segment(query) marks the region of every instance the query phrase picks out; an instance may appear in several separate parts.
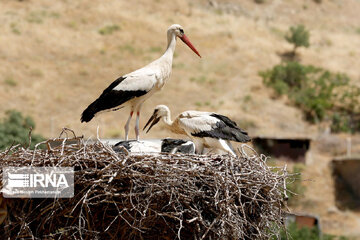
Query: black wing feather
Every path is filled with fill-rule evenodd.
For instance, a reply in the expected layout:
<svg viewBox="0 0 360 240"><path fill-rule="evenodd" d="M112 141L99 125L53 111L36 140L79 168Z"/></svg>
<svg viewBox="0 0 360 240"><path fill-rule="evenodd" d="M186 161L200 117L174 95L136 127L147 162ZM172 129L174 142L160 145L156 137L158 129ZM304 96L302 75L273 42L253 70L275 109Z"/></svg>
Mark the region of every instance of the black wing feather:
<svg viewBox="0 0 360 240"><path fill-rule="evenodd" d="M95 115L97 113L104 110L108 110L116 107L132 99L132 98L139 97L147 93L147 91L143 90L133 91L129 91L113 90L116 86L122 82L127 77L120 77L110 84L103 92L98 99L97 99L86 108L83 112L81 118L81 122L89 122Z"/></svg>
<svg viewBox="0 0 360 240"><path fill-rule="evenodd" d="M208 137L227 140L239 142L247 142L251 141L251 139L246 131L238 127L236 123L227 117L219 114L214 113L210 115L210 116L214 117L220 120L220 121L216 123L216 127L209 131L204 131L196 133L191 134L197 137Z"/></svg>
<svg viewBox="0 0 360 240"><path fill-rule="evenodd" d="M233 121L227 117L226 116L214 113L209 116L211 116L216 118L224 122L227 126L235 128L237 128L237 124Z"/></svg>
<svg viewBox="0 0 360 240"><path fill-rule="evenodd" d="M124 76L118 78L110 84L103 92L102 95L109 92L119 84L126 79L126 77L122 77Z"/></svg>
<svg viewBox="0 0 360 240"><path fill-rule="evenodd" d="M182 145L189 142L181 139L172 139L166 138L168 139L162 139L161 148L161 152L163 152L172 153L176 148L176 153L193 154L195 151L194 144L190 144Z"/></svg>

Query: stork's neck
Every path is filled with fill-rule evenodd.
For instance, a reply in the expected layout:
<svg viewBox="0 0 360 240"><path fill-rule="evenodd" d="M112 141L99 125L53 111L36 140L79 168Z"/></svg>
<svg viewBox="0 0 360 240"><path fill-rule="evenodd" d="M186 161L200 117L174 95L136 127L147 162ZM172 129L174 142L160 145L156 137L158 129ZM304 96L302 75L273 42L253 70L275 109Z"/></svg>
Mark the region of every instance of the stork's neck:
<svg viewBox="0 0 360 240"><path fill-rule="evenodd" d="M167 48L163 56L163 57L171 60L172 62L174 51L175 51L176 43L176 37L175 33L171 32L169 32L167 33L167 37L168 43Z"/></svg>
<svg viewBox="0 0 360 240"><path fill-rule="evenodd" d="M171 116L170 111L167 111L166 115L162 118L165 124L170 127L172 126L173 122L171 119Z"/></svg>

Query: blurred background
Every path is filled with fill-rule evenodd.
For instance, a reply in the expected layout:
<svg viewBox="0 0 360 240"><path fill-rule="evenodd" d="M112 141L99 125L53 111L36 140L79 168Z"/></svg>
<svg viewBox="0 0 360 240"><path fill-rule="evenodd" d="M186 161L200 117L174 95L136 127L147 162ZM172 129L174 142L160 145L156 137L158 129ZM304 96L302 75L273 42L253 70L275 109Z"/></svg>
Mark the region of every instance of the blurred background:
<svg viewBox="0 0 360 240"><path fill-rule="evenodd" d="M289 184L290 189L300 195L290 194L289 209L300 216L309 216L316 220L311 224L303 224L299 219L297 224L316 228L302 229L298 226L293 228L295 239L319 239L319 228L324 239L360 239L360 166L357 155L360 151L360 67L360 0L201 0L197 1L185 0L80 1L76 0L1 0L0 5L0 104L0 148L4 149L14 142L26 141L29 127L33 126L34 142L47 138L57 137L64 126L87 138L96 138L97 126L101 138L124 138L124 127L130 109L100 115L87 124L80 124L80 114L116 78L141 67L161 56L167 45L166 29L175 22L183 26L186 34L203 57L199 59L187 46L179 42L174 56L172 76L161 92L156 94L144 103L140 120L142 128L157 104L167 104L174 115L186 110L216 111L233 119L255 139L254 144L259 152L272 156L268 164L279 166L287 164L289 172L301 173L295 182ZM141 138L163 138L170 135L159 123L149 134L142 133ZM134 138L133 121L130 132L130 138Z"/></svg>

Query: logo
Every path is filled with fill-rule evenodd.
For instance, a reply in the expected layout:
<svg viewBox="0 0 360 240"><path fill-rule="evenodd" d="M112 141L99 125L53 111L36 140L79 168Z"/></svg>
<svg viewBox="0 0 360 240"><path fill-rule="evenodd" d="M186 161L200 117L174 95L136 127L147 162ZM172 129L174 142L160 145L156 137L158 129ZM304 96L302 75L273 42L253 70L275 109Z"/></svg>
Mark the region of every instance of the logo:
<svg viewBox="0 0 360 240"><path fill-rule="evenodd" d="M7 167L3 169L3 188L2 190L4 197L9 198L71 198L74 194L74 173L73 168L64 167Z"/></svg>

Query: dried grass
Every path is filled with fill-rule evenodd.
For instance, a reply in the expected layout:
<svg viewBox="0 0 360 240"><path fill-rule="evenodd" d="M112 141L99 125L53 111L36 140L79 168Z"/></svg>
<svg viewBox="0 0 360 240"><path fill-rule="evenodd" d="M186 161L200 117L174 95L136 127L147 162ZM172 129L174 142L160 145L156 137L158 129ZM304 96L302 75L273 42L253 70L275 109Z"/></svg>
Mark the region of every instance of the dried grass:
<svg viewBox="0 0 360 240"><path fill-rule="evenodd" d="M20 146L15 146L8 150L0 153L1 166L42 166L75 167L75 196L71 199L6 199L8 214L4 223L4 228L0 228L0 234L8 238L51 239L267 239L278 231L283 224L283 206L285 180L289 177L285 169L271 169L266 164L266 157L255 153L251 156L246 153L250 148L244 144L240 150L241 157L213 155L209 156L193 155L163 154L136 155L127 153L118 155L108 146L98 141L91 144L81 141L79 145L62 146L49 150L30 150Z"/></svg>

